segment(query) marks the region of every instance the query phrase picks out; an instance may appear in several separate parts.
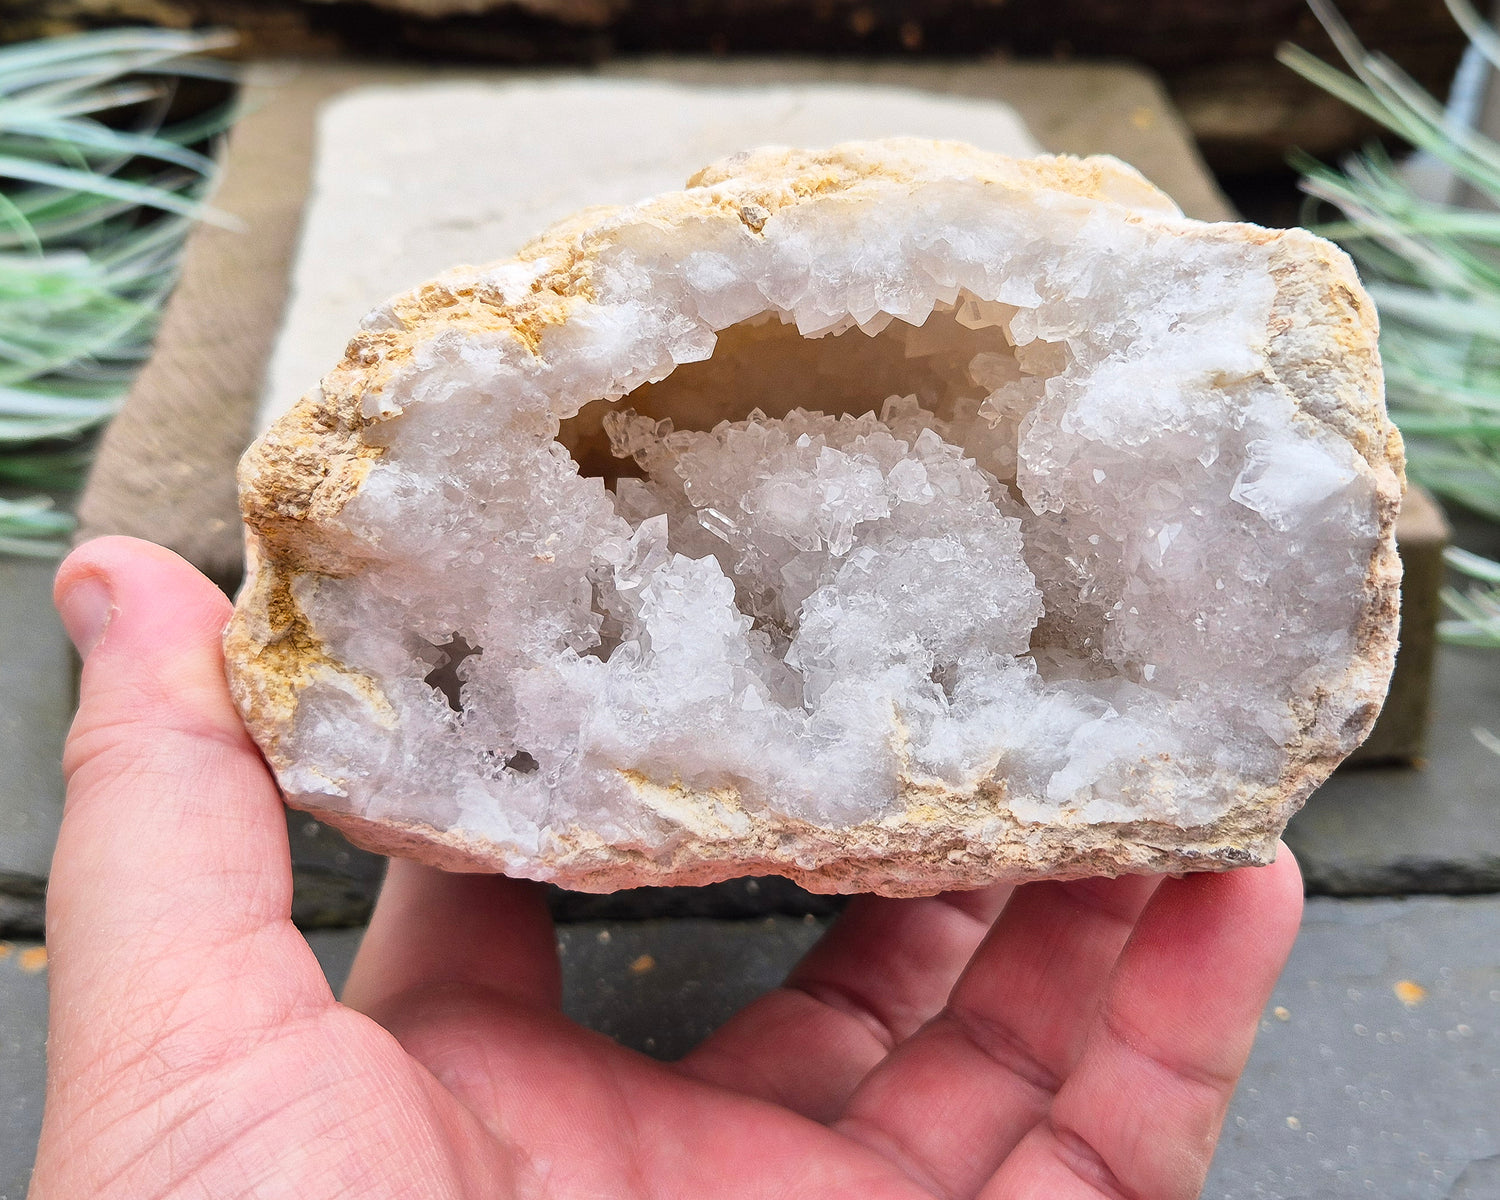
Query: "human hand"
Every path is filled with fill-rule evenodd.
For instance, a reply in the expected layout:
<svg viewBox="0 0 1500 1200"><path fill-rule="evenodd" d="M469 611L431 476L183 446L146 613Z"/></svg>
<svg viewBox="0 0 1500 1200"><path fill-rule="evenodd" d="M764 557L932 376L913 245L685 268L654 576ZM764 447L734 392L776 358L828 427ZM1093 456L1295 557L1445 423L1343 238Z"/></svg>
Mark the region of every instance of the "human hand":
<svg viewBox="0 0 1500 1200"><path fill-rule="evenodd" d="M553 932L537 885L495 877L451 875L395 861L340 1005L290 917L292 871L277 788L231 706L218 641L230 609L221 594L176 556L142 542L110 537L76 550L58 573L57 602L85 658L81 706L65 752L69 794L47 902L52 995L47 1105L31 1195L36 1200L84 1197L610 1197L882 1199L1196 1197L1262 1009L1297 932L1302 890L1289 852L1271 867L1161 881L1140 877L1036 884L916 900L857 899L782 988L755 1002L679 1064L653 1062L563 1018Z"/></svg>

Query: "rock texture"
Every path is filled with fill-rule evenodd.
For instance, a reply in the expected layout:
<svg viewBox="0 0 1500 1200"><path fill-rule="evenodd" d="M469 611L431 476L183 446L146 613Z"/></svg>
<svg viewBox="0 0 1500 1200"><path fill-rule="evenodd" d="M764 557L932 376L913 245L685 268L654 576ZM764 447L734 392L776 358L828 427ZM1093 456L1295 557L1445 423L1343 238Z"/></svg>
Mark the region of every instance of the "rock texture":
<svg viewBox="0 0 1500 1200"><path fill-rule="evenodd" d="M1392 535L1402 487L1401 445L1383 410L1373 310L1342 253L1304 232L1190 222L1140 176L1112 159L1002 159L961 145L900 140L816 152L761 150L708 167L681 192L564 221L506 264L458 269L372 312L341 363L246 455L240 474L251 570L226 639L232 687L289 798L371 847L462 869L503 870L589 890L781 873L814 890L916 894L1010 878L1229 867L1268 860L1285 820L1373 723L1392 667L1399 574Z"/></svg>

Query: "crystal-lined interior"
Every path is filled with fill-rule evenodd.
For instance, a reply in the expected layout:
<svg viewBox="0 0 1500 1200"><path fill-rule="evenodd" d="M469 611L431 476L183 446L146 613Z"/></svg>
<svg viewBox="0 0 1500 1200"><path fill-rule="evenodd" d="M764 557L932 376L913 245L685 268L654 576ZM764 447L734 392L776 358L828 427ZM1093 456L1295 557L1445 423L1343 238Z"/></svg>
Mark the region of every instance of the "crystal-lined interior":
<svg viewBox="0 0 1500 1200"><path fill-rule="evenodd" d="M748 809L835 826L890 815L906 780L975 790L1022 820L1206 822L1224 810L1245 777L1275 778L1298 726L1291 706L1319 671L1348 657L1375 532L1371 472L1346 441L1304 417L1265 374L1259 347L1274 288L1243 248L1131 246L1131 253L1079 253L1054 241L1000 279L937 280L910 266L903 296L862 308L844 280L796 295L727 267L711 287L691 261L671 279L630 246L601 267L600 314L543 346L574 373L545 400L496 402L501 351L441 344L413 368L399 416L370 432L387 449L340 518L370 565L356 580L299 576L293 593L338 659L376 679L398 715L377 752L348 738L361 701L328 680L303 694L288 786L348 796L369 815L413 815L533 850L554 831L582 821L611 839L660 842L665 814L641 807L639 779L726 797L719 816L731 825ZM590 373L610 348L636 344L654 330L629 388ZM426 680L440 666L458 680L457 703ZM441 648L457 642L468 652L445 667Z"/></svg>

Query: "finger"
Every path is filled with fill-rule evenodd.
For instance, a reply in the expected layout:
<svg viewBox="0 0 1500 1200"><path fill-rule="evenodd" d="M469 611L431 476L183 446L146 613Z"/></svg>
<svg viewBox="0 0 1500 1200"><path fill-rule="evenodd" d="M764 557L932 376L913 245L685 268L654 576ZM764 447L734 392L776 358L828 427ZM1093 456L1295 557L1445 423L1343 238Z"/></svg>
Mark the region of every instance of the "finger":
<svg viewBox="0 0 1500 1200"><path fill-rule="evenodd" d="M932 1200L883 1158L783 1109L700 1083L547 1011L474 1005L470 995L439 990L415 996L392 1031L442 1086L485 1125L499 1146L525 1149L519 1174L531 1187L518 1189L528 1196L642 1197L851 1200Z"/></svg>
<svg viewBox="0 0 1500 1200"><path fill-rule="evenodd" d="M232 1041L235 1028L248 1037L301 1008L332 1003L316 960L290 923L291 871L280 795L230 700L220 641L231 606L217 589L175 554L135 539L105 537L70 554L57 575L55 597L65 625L85 656L78 709L63 756L68 793L50 880L47 910L53 998L52 1054L57 1076L69 1075L69 1054L83 1062L120 1060L121 1054L206 1023Z"/></svg>
<svg viewBox="0 0 1500 1200"><path fill-rule="evenodd" d="M1188 1200L1200 1193L1230 1098L1249 1054L1259 1019L1295 939L1303 903L1300 875L1291 853L1283 846L1278 860L1268 867L1192 876L1163 883L1123 953L1079 1064L1057 1095L1048 1117L1030 1132L981 1193L984 1200L1040 1196L1067 1198L1123 1195Z"/></svg>
<svg viewBox="0 0 1500 1200"><path fill-rule="evenodd" d="M560 1004L561 985L555 935L541 885L498 876L448 873L407 861L392 860L373 915L346 983L343 1002L379 1019L385 1009L411 992L446 985L471 985L523 1003L555 1007Z"/></svg>
<svg viewBox="0 0 1500 1200"><path fill-rule="evenodd" d="M866 895L853 901L824 938L803 959L780 988L750 1005L682 1061L681 1068L698 1078L778 1103L816 1120L832 1120L868 1072L941 1009L954 983L1011 893L1010 886L999 886L906 901Z"/></svg>
<svg viewBox="0 0 1500 1200"><path fill-rule="evenodd" d="M1076 1063L1120 952L1158 883L1158 877L1130 877L1035 883L1018 888L939 1015L869 1076L852 1097L836 1128L899 1159L912 1174L943 1195L972 1195L1049 1107L1058 1088Z"/></svg>

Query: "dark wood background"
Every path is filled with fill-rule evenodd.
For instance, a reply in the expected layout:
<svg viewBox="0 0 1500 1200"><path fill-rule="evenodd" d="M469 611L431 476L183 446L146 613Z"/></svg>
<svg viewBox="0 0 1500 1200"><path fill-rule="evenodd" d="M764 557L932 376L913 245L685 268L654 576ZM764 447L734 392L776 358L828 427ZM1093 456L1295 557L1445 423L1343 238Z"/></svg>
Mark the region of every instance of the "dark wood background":
<svg viewBox="0 0 1500 1200"><path fill-rule="evenodd" d="M1159 72L1211 165L1233 192L1236 180L1285 173L1285 156L1293 145L1324 157L1338 156L1374 134L1373 128L1342 105L1303 83L1273 59L1277 44L1291 40L1331 59L1332 47L1301 0L790 0L0 0L0 43L129 20L178 26L227 25L239 30L243 55L332 55L521 64L597 62L620 56L669 53L974 59L993 56L1132 60ZM1341 9L1368 46L1391 55L1428 89L1443 97L1465 41L1440 0L1342 0Z"/></svg>

